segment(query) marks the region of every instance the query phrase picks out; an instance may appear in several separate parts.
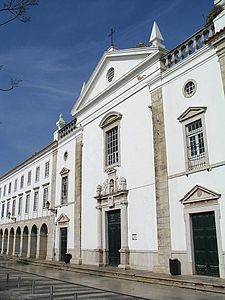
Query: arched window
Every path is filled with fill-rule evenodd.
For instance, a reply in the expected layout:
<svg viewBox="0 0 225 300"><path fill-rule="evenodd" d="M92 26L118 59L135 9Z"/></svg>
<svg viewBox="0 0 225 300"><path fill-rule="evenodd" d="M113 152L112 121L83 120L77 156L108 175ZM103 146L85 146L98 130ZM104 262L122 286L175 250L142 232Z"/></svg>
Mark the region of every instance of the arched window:
<svg viewBox="0 0 225 300"><path fill-rule="evenodd" d="M116 166L120 166L120 123L122 116L120 113L116 112L110 112L104 117L99 125L103 130L104 146L104 163L105 169L107 169Z"/></svg>

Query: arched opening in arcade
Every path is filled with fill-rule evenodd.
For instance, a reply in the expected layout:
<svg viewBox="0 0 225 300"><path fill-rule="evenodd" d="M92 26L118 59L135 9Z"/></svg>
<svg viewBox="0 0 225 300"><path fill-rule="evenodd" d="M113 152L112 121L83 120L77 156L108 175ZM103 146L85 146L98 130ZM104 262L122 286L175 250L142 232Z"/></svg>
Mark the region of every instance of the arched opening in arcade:
<svg viewBox="0 0 225 300"><path fill-rule="evenodd" d="M4 232L4 236L3 247L3 254L6 254L7 253L7 249L8 237L8 229L6 228Z"/></svg>
<svg viewBox="0 0 225 300"><path fill-rule="evenodd" d="M15 254L17 257L20 253L20 249L21 237L21 230L19 226L16 231L15 244Z"/></svg>
<svg viewBox="0 0 225 300"><path fill-rule="evenodd" d="M30 256L31 258L35 258L36 257L37 245L37 226L35 225L33 225L31 231L30 247Z"/></svg>
<svg viewBox="0 0 225 300"><path fill-rule="evenodd" d="M4 230L0 229L0 253L2 253L2 249L3 235L3 231Z"/></svg>
<svg viewBox="0 0 225 300"><path fill-rule="evenodd" d="M26 257L27 256L28 246L28 228L29 227L25 226L23 231L22 242L22 256Z"/></svg>
<svg viewBox="0 0 225 300"><path fill-rule="evenodd" d="M47 243L48 229L46 224L45 223L41 226L40 231L40 243L39 258L42 259L46 259L47 253Z"/></svg>

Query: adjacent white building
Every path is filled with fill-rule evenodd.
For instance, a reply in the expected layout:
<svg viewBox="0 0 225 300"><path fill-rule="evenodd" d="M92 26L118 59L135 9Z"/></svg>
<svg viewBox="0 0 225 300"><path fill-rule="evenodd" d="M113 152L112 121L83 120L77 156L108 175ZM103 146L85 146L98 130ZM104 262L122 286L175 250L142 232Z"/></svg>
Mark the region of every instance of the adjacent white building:
<svg viewBox="0 0 225 300"><path fill-rule="evenodd" d="M225 176L225 138L221 131L225 126L225 9L225 1L215 1L215 8L209 15L205 27L171 51L167 50L158 26L154 23L149 42L150 46L142 44L130 49L118 49L111 47L103 55L87 83L83 85L80 95L71 111L73 119L66 125L61 115L57 123L58 128L54 135L54 142L0 178L0 199L1 203L0 234L1 254L61 260L66 252L72 253L72 263L105 266L110 265L122 268L143 269L169 273L169 260L175 258L179 260L182 274L195 274L225 277L225 217L223 213L225 204L224 180Z"/></svg>

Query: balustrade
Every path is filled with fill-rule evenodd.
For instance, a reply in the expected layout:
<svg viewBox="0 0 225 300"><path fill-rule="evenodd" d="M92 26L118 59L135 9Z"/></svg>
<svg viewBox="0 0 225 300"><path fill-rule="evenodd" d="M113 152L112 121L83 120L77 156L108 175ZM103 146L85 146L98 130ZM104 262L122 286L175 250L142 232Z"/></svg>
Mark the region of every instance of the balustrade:
<svg viewBox="0 0 225 300"><path fill-rule="evenodd" d="M177 47L169 52L162 58L162 62L163 62L166 69L167 69L178 63L198 50L204 46L206 41L211 37L212 37L215 31L213 26L215 25L211 24L207 27L202 29L181 44Z"/></svg>

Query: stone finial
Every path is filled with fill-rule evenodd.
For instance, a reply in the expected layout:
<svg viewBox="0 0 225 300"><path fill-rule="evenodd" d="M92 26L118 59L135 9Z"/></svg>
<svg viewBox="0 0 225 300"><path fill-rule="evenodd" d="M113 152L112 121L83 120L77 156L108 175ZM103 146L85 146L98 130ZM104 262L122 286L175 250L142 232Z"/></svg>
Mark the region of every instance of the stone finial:
<svg viewBox="0 0 225 300"><path fill-rule="evenodd" d="M156 22L154 20L154 23L152 29L151 35L149 41L151 43L151 47L154 47L161 48L165 49L164 40L158 26Z"/></svg>
<svg viewBox="0 0 225 300"><path fill-rule="evenodd" d="M102 190L102 186L100 185L98 185L96 191L96 195L99 196L101 195Z"/></svg>
<svg viewBox="0 0 225 300"><path fill-rule="evenodd" d="M59 118L57 122L56 121L56 125L58 129L59 130L65 126L66 124L66 122L64 121L62 113L59 115Z"/></svg>
<svg viewBox="0 0 225 300"><path fill-rule="evenodd" d="M126 190L127 188L127 182L125 178L123 177L121 177L120 180L120 186L121 190Z"/></svg>

